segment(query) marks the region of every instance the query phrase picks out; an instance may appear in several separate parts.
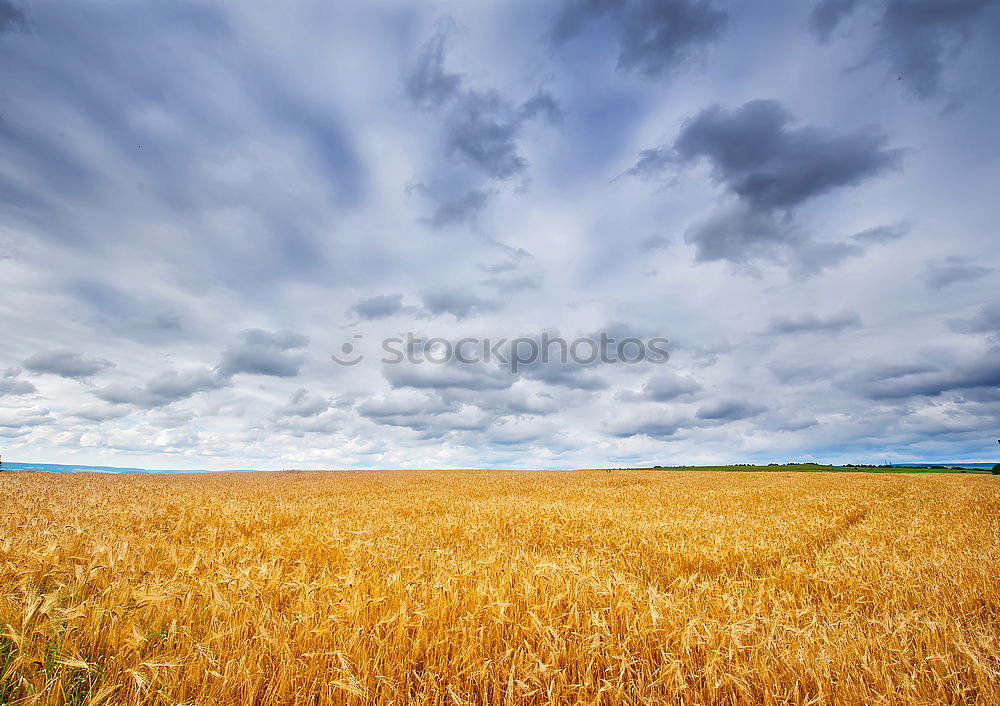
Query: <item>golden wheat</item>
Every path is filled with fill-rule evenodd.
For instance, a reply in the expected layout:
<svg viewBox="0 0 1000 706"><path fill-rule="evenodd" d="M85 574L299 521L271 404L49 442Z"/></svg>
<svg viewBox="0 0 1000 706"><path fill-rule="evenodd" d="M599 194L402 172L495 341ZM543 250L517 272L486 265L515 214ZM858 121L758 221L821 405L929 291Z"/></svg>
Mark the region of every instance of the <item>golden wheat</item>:
<svg viewBox="0 0 1000 706"><path fill-rule="evenodd" d="M871 704L1000 703L1000 550L1000 483L990 476L615 471L562 473L466 472L299 473L168 476L0 474L0 702L23 704L334 704L867 703Z"/></svg>

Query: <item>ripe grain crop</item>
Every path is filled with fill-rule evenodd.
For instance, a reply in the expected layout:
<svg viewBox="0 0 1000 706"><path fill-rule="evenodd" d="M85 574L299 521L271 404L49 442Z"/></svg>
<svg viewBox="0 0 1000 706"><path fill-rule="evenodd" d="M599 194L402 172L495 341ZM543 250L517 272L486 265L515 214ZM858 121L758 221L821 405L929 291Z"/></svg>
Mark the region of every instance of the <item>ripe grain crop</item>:
<svg viewBox="0 0 1000 706"><path fill-rule="evenodd" d="M613 472L362 472L144 476L0 473L0 703L27 704L713 704L1000 704L1000 485L992 476L619 471Z"/></svg>

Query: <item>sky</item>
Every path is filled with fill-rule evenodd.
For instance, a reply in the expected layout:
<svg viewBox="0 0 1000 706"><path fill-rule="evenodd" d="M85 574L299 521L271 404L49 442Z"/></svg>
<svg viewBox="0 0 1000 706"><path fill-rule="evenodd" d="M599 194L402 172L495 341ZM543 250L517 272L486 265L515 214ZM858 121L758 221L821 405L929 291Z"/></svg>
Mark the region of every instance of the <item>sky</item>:
<svg viewBox="0 0 1000 706"><path fill-rule="evenodd" d="M991 461L1000 455L1000 129L1000 0L836 0L760 3L715 0L267 3L183 0L0 0L0 446L5 460L173 469L388 468L577 468L812 460L834 462ZM596 360L584 353L601 340L612 344Z"/></svg>

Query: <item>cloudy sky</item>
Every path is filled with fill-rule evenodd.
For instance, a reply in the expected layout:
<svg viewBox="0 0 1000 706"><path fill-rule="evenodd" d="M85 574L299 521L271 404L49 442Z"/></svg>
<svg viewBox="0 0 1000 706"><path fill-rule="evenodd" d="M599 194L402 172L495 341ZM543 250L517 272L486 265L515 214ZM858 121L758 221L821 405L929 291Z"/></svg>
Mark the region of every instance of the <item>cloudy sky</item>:
<svg viewBox="0 0 1000 706"><path fill-rule="evenodd" d="M764 3L711 0L289 3L175 0L0 0L0 451L7 460L197 469L247 468L578 467L816 459L843 462L994 460L1000 435L1000 129L1000 2L988 0L834 0ZM392 362L382 347L386 338L489 340L502 356L510 339L601 337L668 338L669 361L534 361L513 370L499 360L428 362L422 342L409 345L413 361Z"/></svg>

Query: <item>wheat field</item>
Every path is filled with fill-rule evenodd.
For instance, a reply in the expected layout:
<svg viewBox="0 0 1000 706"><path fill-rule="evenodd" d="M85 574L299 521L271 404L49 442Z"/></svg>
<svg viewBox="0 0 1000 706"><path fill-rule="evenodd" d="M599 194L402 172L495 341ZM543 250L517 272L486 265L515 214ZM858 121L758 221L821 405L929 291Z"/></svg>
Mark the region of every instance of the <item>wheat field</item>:
<svg viewBox="0 0 1000 706"><path fill-rule="evenodd" d="M780 704L1000 704L1000 482L991 476L661 471L569 472L436 472L428 471L147 476L0 473L0 704Z"/></svg>

